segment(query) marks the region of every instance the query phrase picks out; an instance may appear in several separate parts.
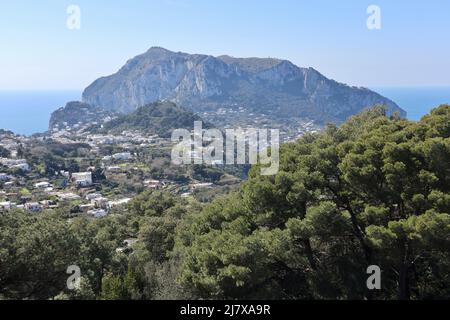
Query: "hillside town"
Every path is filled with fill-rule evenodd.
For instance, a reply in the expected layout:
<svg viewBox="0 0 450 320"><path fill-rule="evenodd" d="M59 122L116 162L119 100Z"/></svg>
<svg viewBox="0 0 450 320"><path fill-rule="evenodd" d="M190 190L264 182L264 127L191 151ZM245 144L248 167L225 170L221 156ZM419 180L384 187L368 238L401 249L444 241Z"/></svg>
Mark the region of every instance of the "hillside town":
<svg viewBox="0 0 450 320"><path fill-rule="evenodd" d="M204 120L215 124L219 127L226 129L240 127L244 128L277 129L280 131L280 138L281 142L294 141L307 133L315 133L320 131L323 127L311 119L298 117L280 118L275 119L269 115L263 112L258 112L244 106L238 106L236 103L228 106L220 108L216 110L210 110L202 112L201 116Z"/></svg>
<svg viewBox="0 0 450 320"><path fill-rule="evenodd" d="M105 134L92 134L84 130L82 126L68 126L60 130L54 130L50 135L36 135L31 137L16 135L11 132L1 132L0 137L0 146L2 153L0 160L0 212L16 209L34 213L61 208L68 217L86 215L95 218L101 218L116 210L126 210L127 203L136 195L146 190L163 190L185 198L194 197L204 193L217 193L239 184L240 178L216 168L210 168L208 173L201 170L197 172L189 167L171 166L170 157L172 141L154 135L148 137L138 132L126 131L119 135Z"/></svg>

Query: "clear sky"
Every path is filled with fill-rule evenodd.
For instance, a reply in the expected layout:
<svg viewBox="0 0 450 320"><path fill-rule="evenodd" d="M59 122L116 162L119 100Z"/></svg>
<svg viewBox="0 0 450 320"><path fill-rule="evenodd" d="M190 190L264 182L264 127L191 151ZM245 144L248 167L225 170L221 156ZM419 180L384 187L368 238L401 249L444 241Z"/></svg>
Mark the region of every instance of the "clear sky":
<svg viewBox="0 0 450 320"><path fill-rule="evenodd" d="M325 75L338 81L360 86L429 86L450 85L450 1L446 0L304 0L88 0L13 0L0 0L0 90L27 90L82 89L99 77L114 73L129 59L153 46L161 46L174 51L216 55L227 54L240 57L256 56L286 58L300 66L314 67ZM377 4L381 10L381 30L369 30L366 25L368 5ZM68 5L78 5L81 10L81 30L69 30L66 25Z"/></svg>

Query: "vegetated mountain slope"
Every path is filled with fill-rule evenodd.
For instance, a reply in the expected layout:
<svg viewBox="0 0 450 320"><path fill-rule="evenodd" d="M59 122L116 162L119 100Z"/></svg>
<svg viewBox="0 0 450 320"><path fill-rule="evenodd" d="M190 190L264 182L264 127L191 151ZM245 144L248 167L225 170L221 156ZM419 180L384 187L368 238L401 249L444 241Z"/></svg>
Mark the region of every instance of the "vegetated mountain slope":
<svg viewBox="0 0 450 320"><path fill-rule="evenodd" d="M108 111L100 107L95 107L85 103L77 101L73 101L67 103L65 107L60 108L52 113L49 123L49 130L60 129L68 127L72 127L89 123L96 122L100 122L108 119L109 117L114 115L114 112Z"/></svg>
<svg viewBox="0 0 450 320"><path fill-rule="evenodd" d="M133 130L142 132L148 134L156 134L162 137L170 137L173 130L182 128L191 130L194 126L194 121L203 121L200 117L196 115L192 112L171 102L166 101L164 102L157 102L140 107L130 114L120 116L104 124L102 130L100 131L112 133L119 133L126 130ZM203 125L206 127L209 125L205 124Z"/></svg>

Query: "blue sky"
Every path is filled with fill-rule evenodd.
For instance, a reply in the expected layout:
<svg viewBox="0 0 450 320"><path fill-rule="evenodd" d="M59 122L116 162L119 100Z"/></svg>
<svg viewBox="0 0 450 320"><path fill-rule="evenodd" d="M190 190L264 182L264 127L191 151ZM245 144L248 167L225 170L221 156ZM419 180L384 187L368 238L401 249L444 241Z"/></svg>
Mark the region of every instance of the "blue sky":
<svg viewBox="0 0 450 320"><path fill-rule="evenodd" d="M114 73L130 58L145 51L152 46L161 46L171 50L216 55L275 57L288 59L300 66L314 67L325 75L338 81L360 86L450 86L450 0L340 0L275 0L131 0L127 1L109 0L49 0L31 1L17 0L0 3L0 33L1 37L0 64L0 90L26 90L83 89L98 77ZM367 7L373 3L381 8L382 30L367 30ZM81 30L70 30L66 28L67 8L72 3L81 8Z"/></svg>

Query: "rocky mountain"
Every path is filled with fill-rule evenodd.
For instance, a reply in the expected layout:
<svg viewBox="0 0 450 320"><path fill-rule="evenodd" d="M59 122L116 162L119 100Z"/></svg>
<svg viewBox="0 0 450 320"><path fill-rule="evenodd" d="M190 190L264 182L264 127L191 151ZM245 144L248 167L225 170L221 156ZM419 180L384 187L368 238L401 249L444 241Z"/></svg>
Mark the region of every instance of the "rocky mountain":
<svg viewBox="0 0 450 320"><path fill-rule="evenodd" d="M286 60L257 58L236 58L228 56L215 57L207 55L174 52L154 46L145 53L130 60L115 74L99 79L86 88L83 94L83 101L93 106L128 114L141 106L160 100L169 100L197 112L216 112L223 109L241 108L242 116L251 119L253 114L264 114L273 119L289 119L297 117L314 120L318 123L339 122L367 107L377 104L386 104L389 113L398 112L402 117L407 114L392 101L366 88L351 87L327 78L313 68L301 68Z"/></svg>

